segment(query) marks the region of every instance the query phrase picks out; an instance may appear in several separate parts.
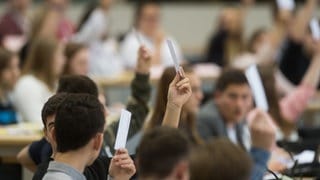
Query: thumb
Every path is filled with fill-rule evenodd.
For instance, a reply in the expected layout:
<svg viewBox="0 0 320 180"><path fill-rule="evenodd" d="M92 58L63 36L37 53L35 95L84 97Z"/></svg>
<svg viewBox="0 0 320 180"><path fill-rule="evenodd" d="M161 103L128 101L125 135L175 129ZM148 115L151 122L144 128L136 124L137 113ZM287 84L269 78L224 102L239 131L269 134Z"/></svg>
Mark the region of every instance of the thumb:
<svg viewBox="0 0 320 180"><path fill-rule="evenodd" d="M174 78L170 84L170 86L174 86L179 82L180 78L179 74L177 73Z"/></svg>

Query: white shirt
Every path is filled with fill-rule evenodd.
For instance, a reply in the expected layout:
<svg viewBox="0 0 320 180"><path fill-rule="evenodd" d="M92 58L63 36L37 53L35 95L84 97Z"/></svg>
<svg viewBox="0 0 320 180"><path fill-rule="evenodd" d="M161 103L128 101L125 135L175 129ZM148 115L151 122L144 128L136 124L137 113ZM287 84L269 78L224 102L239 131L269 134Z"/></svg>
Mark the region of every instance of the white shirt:
<svg viewBox="0 0 320 180"><path fill-rule="evenodd" d="M41 122L41 111L45 102L54 94L49 89L46 84L32 75L23 75L18 81L15 87L13 94L13 103L17 109L18 112L20 112L23 121L28 122Z"/></svg>
<svg viewBox="0 0 320 180"><path fill-rule="evenodd" d="M126 36L120 48L120 52L123 62L123 63L126 68L133 69L135 68L138 55L138 50L140 45L136 36L133 32L129 32ZM170 66L174 65L170 51L167 45L166 41L163 41L161 47L161 56L160 54L161 65L165 66ZM144 45L152 52L150 53L154 53L155 49L155 46L153 41L149 38L142 34L138 32L136 33L138 33L143 44ZM178 59L180 63L181 63L183 59L180 48L176 41L174 41L170 36L169 39L173 40L174 48Z"/></svg>
<svg viewBox="0 0 320 180"><path fill-rule="evenodd" d="M74 36L72 40L78 42L84 43L89 45L90 54L89 55L89 75L97 75L114 76L122 72L123 68L122 63L119 57L117 50L117 44L115 40L109 37L107 41L102 39L107 35L109 26L109 19L108 15L104 10L100 8L96 8L92 13L79 32Z"/></svg>

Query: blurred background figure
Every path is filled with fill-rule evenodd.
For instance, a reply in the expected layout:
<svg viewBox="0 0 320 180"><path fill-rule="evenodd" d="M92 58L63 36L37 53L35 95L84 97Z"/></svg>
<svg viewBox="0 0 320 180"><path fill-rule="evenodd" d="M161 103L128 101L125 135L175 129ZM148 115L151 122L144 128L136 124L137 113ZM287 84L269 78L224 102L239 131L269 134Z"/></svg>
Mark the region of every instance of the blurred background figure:
<svg viewBox="0 0 320 180"><path fill-rule="evenodd" d="M153 57L152 64L155 66L168 66L173 65L172 58L168 47L166 41L168 38L173 40L174 39L165 33L162 21L161 8L159 4L155 2L151 1L150 2L146 1L147 2L138 3L135 12L133 23L133 27L135 30L130 31L125 37L120 48L120 52L123 59L124 65L127 69L133 69L137 59L136 53L141 43L151 50ZM180 47L176 41L174 41L174 48L177 54L177 57L180 62L183 60L183 56Z"/></svg>
<svg viewBox="0 0 320 180"><path fill-rule="evenodd" d="M12 51L17 52L21 49L24 44L30 29L30 19L28 16L29 5L31 4L31 0L9 0L8 2L8 6L6 12L1 16L0 21L0 44L6 48Z"/></svg>
<svg viewBox="0 0 320 180"><path fill-rule="evenodd" d="M88 71L89 67L88 63L89 59L89 51L87 46L83 44L79 43L67 43L65 49L64 54L66 58L66 61L65 66L63 71L63 75L88 75Z"/></svg>
<svg viewBox="0 0 320 180"><path fill-rule="evenodd" d="M41 111L42 107L48 98L53 95L56 89L59 78L63 71L65 63L65 58L63 52L64 47L62 43L59 43L56 39L52 39L44 37L38 37L32 45L31 50L23 70L23 74L17 83L14 93L14 102L17 109L21 114L23 121L30 122L34 122L41 123Z"/></svg>
<svg viewBox="0 0 320 180"><path fill-rule="evenodd" d="M122 65L117 50L117 42L110 35L109 31L111 24L111 20L109 16L109 12L112 5L112 0L100 0L98 1L90 2L90 3L86 11L83 15L78 25L77 32L73 38L73 41L80 42L88 45L90 51L89 58L89 74L97 76L99 75L110 76L115 76L121 72L122 72Z"/></svg>
<svg viewBox="0 0 320 180"><path fill-rule="evenodd" d="M15 108L13 107L11 94L20 75L19 60L16 54L2 48L0 48L0 100L1 98L0 105L0 125L4 125L13 124L18 122L18 116Z"/></svg>

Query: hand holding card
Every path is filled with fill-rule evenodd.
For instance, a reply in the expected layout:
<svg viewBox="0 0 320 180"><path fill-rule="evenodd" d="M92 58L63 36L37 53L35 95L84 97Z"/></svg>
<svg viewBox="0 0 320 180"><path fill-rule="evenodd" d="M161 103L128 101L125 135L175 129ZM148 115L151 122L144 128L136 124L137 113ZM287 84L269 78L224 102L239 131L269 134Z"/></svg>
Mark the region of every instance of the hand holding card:
<svg viewBox="0 0 320 180"><path fill-rule="evenodd" d="M177 73L181 76L180 77L184 78L184 74L180 71L181 69L180 65L179 67L179 62L174 49L173 42L171 40L167 39L167 44L171 54L174 64L174 65L176 72Z"/></svg>
<svg viewBox="0 0 320 180"><path fill-rule="evenodd" d="M127 137L130 125L131 117L131 112L128 111L123 109L121 112L121 116L120 117L118 129L116 138L115 145L114 149L118 150L119 149L125 148L127 139Z"/></svg>

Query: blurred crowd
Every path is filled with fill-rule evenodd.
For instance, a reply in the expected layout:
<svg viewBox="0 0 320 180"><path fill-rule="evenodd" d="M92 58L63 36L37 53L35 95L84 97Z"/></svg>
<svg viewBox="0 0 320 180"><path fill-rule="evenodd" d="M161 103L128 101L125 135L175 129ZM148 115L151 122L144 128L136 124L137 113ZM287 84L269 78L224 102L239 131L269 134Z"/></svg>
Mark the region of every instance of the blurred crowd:
<svg viewBox="0 0 320 180"><path fill-rule="evenodd" d="M271 28L257 28L248 39L244 39L244 22L248 12L256 3L252 0L243 0L236 6L229 6L220 10L216 28L208 42L208 46L200 61L189 63L177 41L166 32L161 22L161 3L150 1L136 3L132 28L120 38L110 36L112 0L98 0L88 2L79 22L71 22L66 13L73 2L66 0L46 0L33 9L31 0L8 0L6 11L0 16L0 126L24 122L43 123L45 134L44 138L22 149L18 156L19 162L35 173L35 179L53 178L58 165L51 162L72 163L76 156L84 168L77 168L88 179L104 179L112 177L148 179L261 179L267 171L284 172L291 157L287 152L275 143L280 140L299 141L297 130L300 118L308 106L308 102L316 96L320 78L320 30L318 20L314 15L317 9L317 0L307 0L298 6L277 1L270 1L270 10L273 16ZM131 94L125 108L132 113L126 149L113 150L119 121L112 122L103 131L104 122L98 121L100 116L105 118L108 114L105 94L89 77L116 77L127 71L131 71L135 74L130 86ZM269 107L267 112L255 107L252 93L244 71L251 65L257 65ZM216 66L220 73L214 84L214 91L203 93L201 79L194 69L195 64ZM154 104L150 108L151 92L150 75L151 67L163 67L164 71L158 81ZM180 74L173 67L174 61L167 45L167 39L173 40L175 54L181 65ZM319 32L310 26L310 21L317 25ZM98 101L105 106L99 109ZM77 118L81 123L74 122ZM135 166L132 159L136 160Z"/></svg>

